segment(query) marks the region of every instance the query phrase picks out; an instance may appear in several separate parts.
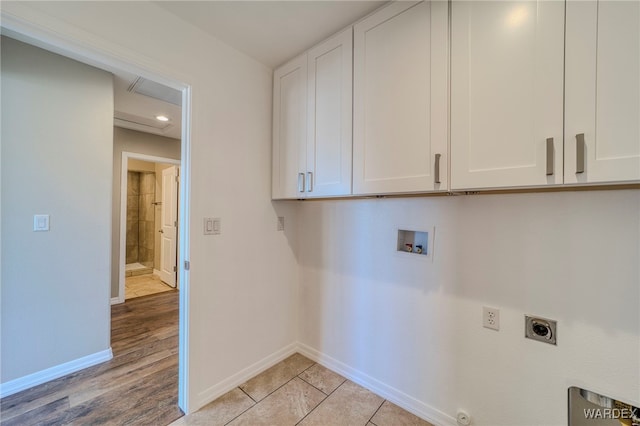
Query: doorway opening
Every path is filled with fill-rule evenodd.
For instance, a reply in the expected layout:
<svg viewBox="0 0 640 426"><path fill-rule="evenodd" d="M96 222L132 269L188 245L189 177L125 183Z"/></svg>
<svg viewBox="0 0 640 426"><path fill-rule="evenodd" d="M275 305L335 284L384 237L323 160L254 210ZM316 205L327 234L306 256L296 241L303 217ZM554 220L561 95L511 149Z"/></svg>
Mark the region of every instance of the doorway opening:
<svg viewBox="0 0 640 426"><path fill-rule="evenodd" d="M180 288L179 294L178 383L178 405L185 413L189 412L188 378L189 374L188 352L189 340L189 224L187 219L190 215L190 160L191 86L177 76L167 76L165 67L148 60L140 61L137 54L124 48L106 49L102 44L73 37L67 37L38 24L13 19L3 14L2 33L18 40L115 74L124 72L134 74L149 81L157 83L178 91L182 107L180 114L182 126L180 133L181 144L180 153L180 174L179 191L180 195L177 222L178 234L180 238L177 242L177 281ZM118 296L124 297L124 290ZM127 116L119 119L127 120Z"/></svg>
<svg viewBox="0 0 640 426"><path fill-rule="evenodd" d="M162 292L179 289L177 251L179 239L178 226L180 160L127 152L123 152L122 157L121 190L119 282L118 302Z"/></svg>

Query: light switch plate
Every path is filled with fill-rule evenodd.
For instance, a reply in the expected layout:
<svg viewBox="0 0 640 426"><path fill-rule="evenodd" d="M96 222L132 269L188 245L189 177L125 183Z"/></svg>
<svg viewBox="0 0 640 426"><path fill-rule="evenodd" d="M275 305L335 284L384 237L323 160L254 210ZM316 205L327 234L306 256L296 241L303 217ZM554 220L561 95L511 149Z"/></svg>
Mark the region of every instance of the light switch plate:
<svg viewBox="0 0 640 426"><path fill-rule="evenodd" d="M44 232L49 231L49 215L43 214L35 214L34 217L33 230L36 232Z"/></svg>
<svg viewBox="0 0 640 426"><path fill-rule="evenodd" d="M214 230L213 223L214 218L209 217L205 217L203 221L203 231L204 235L212 235L214 234Z"/></svg>
<svg viewBox="0 0 640 426"><path fill-rule="evenodd" d="M205 217L203 221L203 231L204 235L217 235L221 234L221 218Z"/></svg>

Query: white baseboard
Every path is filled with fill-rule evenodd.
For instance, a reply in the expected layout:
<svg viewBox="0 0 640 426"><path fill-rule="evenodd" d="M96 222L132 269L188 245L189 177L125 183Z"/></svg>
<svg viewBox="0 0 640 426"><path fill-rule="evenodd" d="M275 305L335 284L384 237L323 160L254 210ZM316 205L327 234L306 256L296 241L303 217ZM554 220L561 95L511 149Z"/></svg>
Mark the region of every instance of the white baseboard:
<svg viewBox="0 0 640 426"><path fill-rule="evenodd" d="M160 271L156 269L153 269L153 275L160 276Z"/></svg>
<svg viewBox="0 0 640 426"><path fill-rule="evenodd" d="M409 395L343 363L304 344L298 342L297 351L307 357L329 369L340 374L346 378L368 389L402 408L435 425L444 426L457 426L456 419L414 398Z"/></svg>
<svg viewBox="0 0 640 426"><path fill-rule="evenodd" d="M117 296L119 297L115 297L111 298L111 305L117 304L124 303L125 299L121 297Z"/></svg>
<svg viewBox="0 0 640 426"><path fill-rule="evenodd" d="M298 343L292 343L244 369L239 372L199 393L194 405L189 407L190 412L194 412L228 392L237 387L256 375L273 366L298 351Z"/></svg>
<svg viewBox="0 0 640 426"><path fill-rule="evenodd" d="M96 353L62 364L16 379L0 384L0 399L35 386L39 385L66 375L103 362L111 360L113 356L111 348L97 353Z"/></svg>

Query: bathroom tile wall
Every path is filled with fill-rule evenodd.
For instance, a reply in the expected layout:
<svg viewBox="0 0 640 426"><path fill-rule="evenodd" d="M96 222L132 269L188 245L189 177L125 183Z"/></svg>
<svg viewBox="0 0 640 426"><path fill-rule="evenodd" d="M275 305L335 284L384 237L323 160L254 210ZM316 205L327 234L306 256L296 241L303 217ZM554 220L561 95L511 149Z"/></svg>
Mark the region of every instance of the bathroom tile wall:
<svg viewBox="0 0 640 426"><path fill-rule="evenodd" d="M126 263L128 264L137 262L152 268L154 267L154 242L156 230L155 227L155 204L151 204L155 202L155 173L151 172L142 172L128 171L127 198L127 219L126 242Z"/></svg>
<svg viewBox="0 0 640 426"><path fill-rule="evenodd" d="M136 172L128 171L127 182L127 212L126 235L126 264L137 263L139 254L138 250L139 240L138 230L139 212L140 177L140 173Z"/></svg>
<svg viewBox="0 0 640 426"><path fill-rule="evenodd" d="M154 267L154 240L156 231L155 226L155 204L151 204L155 202L155 173L151 172L140 172L139 216L138 255L138 262L148 267Z"/></svg>

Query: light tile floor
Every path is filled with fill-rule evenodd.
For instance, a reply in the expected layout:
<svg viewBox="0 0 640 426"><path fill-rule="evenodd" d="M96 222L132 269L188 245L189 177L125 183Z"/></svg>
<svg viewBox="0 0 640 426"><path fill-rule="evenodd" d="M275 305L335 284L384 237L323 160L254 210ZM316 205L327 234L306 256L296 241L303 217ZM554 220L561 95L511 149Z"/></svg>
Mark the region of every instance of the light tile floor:
<svg viewBox="0 0 640 426"><path fill-rule="evenodd" d="M128 300L137 297L168 291L174 291L175 289L162 282L158 276L154 274L149 274L145 275L131 276L125 278L125 299Z"/></svg>
<svg viewBox="0 0 640 426"><path fill-rule="evenodd" d="M432 426L432 425L358 385L299 354L295 354L236 388L194 413L176 420L172 425L258 425L281 426L306 425L338 426L351 425L374 426Z"/></svg>

